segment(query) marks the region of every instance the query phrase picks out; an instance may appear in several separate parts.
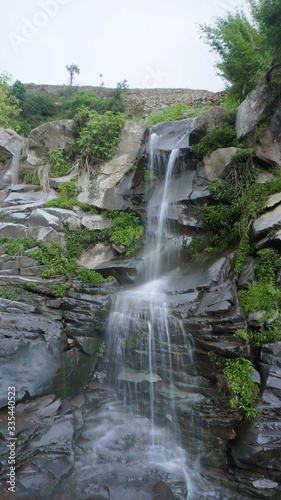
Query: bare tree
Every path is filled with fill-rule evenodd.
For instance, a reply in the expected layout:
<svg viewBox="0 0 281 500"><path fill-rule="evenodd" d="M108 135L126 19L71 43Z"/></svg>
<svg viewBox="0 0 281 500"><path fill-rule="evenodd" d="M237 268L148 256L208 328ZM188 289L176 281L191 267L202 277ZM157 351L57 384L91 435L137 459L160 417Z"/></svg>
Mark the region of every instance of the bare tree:
<svg viewBox="0 0 281 500"><path fill-rule="evenodd" d="M67 64L66 68L70 75L70 86L72 86L73 81L75 72L77 74L81 73L80 72L80 70L78 66L79 65L74 64L68 65Z"/></svg>

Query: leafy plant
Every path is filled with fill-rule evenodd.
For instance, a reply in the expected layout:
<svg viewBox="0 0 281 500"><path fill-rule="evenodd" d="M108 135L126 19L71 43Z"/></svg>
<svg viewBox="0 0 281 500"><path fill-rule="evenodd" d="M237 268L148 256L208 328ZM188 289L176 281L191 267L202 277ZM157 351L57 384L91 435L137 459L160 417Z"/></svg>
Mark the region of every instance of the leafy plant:
<svg viewBox="0 0 281 500"><path fill-rule="evenodd" d="M38 186L40 186L40 181L38 175L37 169L21 168L19 172L19 176L23 181L26 184L32 184Z"/></svg>
<svg viewBox="0 0 281 500"><path fill-rule="evenodd" d="M109 229L108 233L110 242L118 246L123 246L127 248L127 255L128 255L140 247L140 243L143 232L143 227L140 223L139 218L135 215L131 213L125 212L109 212L113 218L112 228Z"/></svg>
<svg viewBox="0 0 281 500"><path fill-rule="evenodd" d="M237 329L235 333L234 332L234 337L236 338L240 338L246 341L250 338L249 337L245 330L243 329Z"/></svg>
<svg viewBox="0 0 281 500"><path fill-rule="evenodd" d="M50 176L53 177L62 177L66 175L70 172L71 168L71 166L66 160L64 157L64 153L62 149L58 148L57 148L44 154L42 160L42 164L49 164L50 166Z"/></svg>
<svg viewBox="0 0 281 500"><path fill-rule="evenodd" d="M82 129L78 143L82 157L85 160L89 163L95 163L101 160L104 161L109 160L113 157L115 149L121 138L121 132L125 122L124 116L120 113L116 114L108 111L103 115L99 115L97 112L93 111L89 113L89 120L84 129Z"/></svg>
<svg viewBox="0 0 281 500"><path fill-rule="evenodd" d="M8 286L9 285L5 285L3 286L2 287L0 293L1 298L6 299L12 301L17 301L19 297L19 295L14 292L13 288Z"/></svg>
<svg viewBox="0 0 281 500"><path fill-rule="evenodd" d="M72 181L61 183L58 188L59 192L59 196L53 200L49 200L46 204L46 207L49 208L56 207L71 210L73 209L74 205L78 205L78 201L76 195L77 195L76 180L70 180Z"/></svg>
<svg viewBox="0 0 281 500"><path fill-rule="evenodd" d="M226 124L222 124L217 126L213 128L209 128L206 133L203 137L198 144L193 145L192 150L193 154L198 158L202 158L207 155L209 156L212 152L220 148L235 146L239 146L238 145L236 138L235 128L231 125Z"/></svg>
<svg viewBox="0 0 281 500"><path fill-rule="evenodd" d="M162 110L151 113L147 119L147 125L150 126L158 124L156 123L171 121L175 121L187 118L190 118L198 116L208 108L205 106L199 105L191 107L184 103L179 102L169 106L171 107L163 108Z"/></svg>
<svg viewBox="0 0 281 500"><path fill-rule="evenodd" d="M55 297L60 298L58 297L62 298L65 294L66 290L69 288L67 284L63 283L57 283L54 288L55 290Z"/></svg>
<svg viewBox="0 0 281 500"><path fill-rule="evenodd" d="M11 255L22 255L25 251L33 248L37 246L37 241L35 238L31 237L26 237L18 239L16 239L9 237L0 235L0 244L4 246L4 250L6 254Z"/></svg>
<svg viewBox="0 0 281 500"><path fill-rule="evenodd" d="M102 359L104 357L105 349L106 349L105 342L101 342L101 343L98 350L97 354L97 358Z"/></svg>
<svg viewBox="0 0 281 500"><path fill-rule="evenodd" d="M236 359L230 359L226 360L225 367L223 371L228 380L229 387L233 395L232 399L229 401L232 407L238 406L245 414L245 418L250 419L256 417L258 413L257 405L258 399L258 386L254 383L252 379L254 372L254 368L252 364L248 359L242 358L238 358Z"/></svg>

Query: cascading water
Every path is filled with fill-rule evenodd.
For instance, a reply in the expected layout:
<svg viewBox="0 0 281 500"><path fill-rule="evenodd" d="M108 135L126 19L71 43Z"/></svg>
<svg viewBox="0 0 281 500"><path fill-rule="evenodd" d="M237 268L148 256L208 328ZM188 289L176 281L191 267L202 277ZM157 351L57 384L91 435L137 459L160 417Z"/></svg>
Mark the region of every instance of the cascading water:
<svg viewBox="0 0 281 500"><path fill-rule="evenodd" d="M147 262L146 282L138 287L127 287L116 296L108 322L106 343L109 360L108 376L124 405L123 410L140 418L141 415L148 419L140 435L139 430L133 427L131 431L138 441L142 454L137 457L138 467L170 476L170 484L182 482L180 498L190 498L192 490L188 475L185 453L179 444L179 434L177 430L177 418L175 408L175 387L172 373L178 370L179 357L173 346L181 346L187 355L191 357L190 351L181 320L169 317L169 309L167 303L167 296L164 291L166 278L161 276L164 266L162 261L168 258L166 249L167 237L167 214L169 206L168 190L179 154L179 149L173 149L167 163L165 176L157 203L153 200L148 201L147 232L152 241ZM150 134L150 178L153 179L159 158L157 154L157 134ZM136 464L136 456L132 462ZM129 420L132 424L132 416Z"/></svg>

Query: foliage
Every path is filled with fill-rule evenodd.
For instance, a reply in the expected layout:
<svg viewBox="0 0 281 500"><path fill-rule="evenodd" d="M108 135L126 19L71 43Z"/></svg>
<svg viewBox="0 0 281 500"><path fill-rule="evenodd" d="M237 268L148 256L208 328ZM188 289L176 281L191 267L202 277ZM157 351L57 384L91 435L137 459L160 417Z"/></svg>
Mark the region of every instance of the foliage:
<svg viewBox="0 0 281 500"><path fill-rule="evenodd" d="M109 235L110 242L115 245L119 246L123 246L127 248L127 255L131 253L140 247L140 241L143 234L143 228L140 224L139 218L135 215L131 213L125 212L110 212L110 214L113 218L113 222L112 227L107 231Z"/></svg>
<svg viewBox="0 0 281 500"><path fill-rule="evenodd" d="M71 166L66 160L64 157L64 153L62 149L58 148L57 148L44 154L42 160L43 164L49 164L50 166L50 177L61 177L66 175L70 172L71 168Z"/></svg>
<svg viewBox="0 0 281 500"><path fill-rule="evenodd" d="M90 163L95 163L101 160L108 160L112 158L116 147L120 141L121 137L121 132L125 122L124 116L121 114L115 114L109 111L107 111L103 116L94 111L89 113L89 120L84 129L82 129L78 143L82 158Z"/></svg>
<svg viewBox="0 0 281 500"><path fill-rule="evenodd" d="M274 282L276 277L276 272L281 265L281 258L275 250L271 248L264 248L257 253L260 258L260 262L256 266L256 276L258 280L266 280Z"/></svg>
<svg viewBox="0 0 281 500"><path fill-rule="evenodd" d="M0 76L0 127L5 128L11 128L17 130L19 128L17 120L18 116L20 112L19 103L18 99L10 92L8 87L10 80L10 75L3 73Z"/></svg>
<svg viewBox="0 0 281 500"><path fill-rule="evenodd" d="M71 256L75 257L79 257L84 249L95 243L99 241L106 241L107 238L103 231L93 231L86 228L74 230L66 229L65 234L67 245L68 250Z"/></svg>
<svg viewBox="0 0 281 500"><path fill-rule="evenodd" d="M46 204L46 208L51 208L55 207L64 209L73 210L74 205L78 205L76 184L75 180L70 180L72 181L60 183L58 188L59 192L59 196L53 200L49 200Z"/></svg>
<svg viewBox="0 0 281 500"><path fill-rule="evenodd" d="M98 350L97 354L97 358L102 359L104 356L106 345L105 347L105 342L101 342L101 343Z"/></svg>
<svg viewBox="0 0 281 500"><path fill-rule="evenodd" d="M230 403L232 407L238 406L241 410L243 410L247 419L253 418L257 416L258 412L256 405L258 400L258 386L253 382L252 377L254 373L254 368L252 364L248 359L242 358L238 358L234 360L230 359L226 360L226 364L224 369L224 373L227 377L229 386L233 395Z"/></svg>
<svg viewBox="0 0 281 500"><path fill-rule="evenodd" d="M76 276L84 282L96 284L106 281L99 273L78 265L77 261L64 248L64 247L54 242L49 245L43 244L38 249L30 251L28 255L36 260L39 265L47 265L48 269L42 272L42 278L53 278L59 276L63 276L67 279L73 276Z"/></svg>
<svg viewBox="0 0 281 500"><path fill-rule="evenodd" d="M62 298L65 294L66 290L68 289L68 285L64 283L57 283L54 288L55 292L55 297L60 298L58 297Z"/></svg>
<svg viewBox="0 0 281 500"><path fill-rule="evenodd" d="M265 132L267 130L270 119L270 118L263 116L259 117L256 123L256 128L254 136L255 141L258 143Z"/></svg>
<svg viewBox="0 0 281 500"><path fill-rule="evenodd" d="M249 290L238 290L238 296L245 313L253 313L259 310L264 310L267 314L264 316L268 319L276 308L277 302L281 300L281 292L277 290L272 282L265 280L260 281L254 281L249 288Z"/></svg>
<svg viewBox="0 0 281 500"><path fill-rule="evenodd" d="M6 254L11 255L22 255L25 251L33 248L37 246L37 242L35 238L31 237L26 237L18 239L10 238L12 237L4 236L0 235L0 244L4 246L4 250Z"/></svg>
<svg viewBox="0 0 281 500"><path fill-rule="evenodd" d="M252 333L252 338L253 344L255 347L259 347L264 343L270 343L279 342L281 339L281 318L279 314L276 319L271 323L268 325L263 324L260 330Z"/></svg>
<svg viewBox="0 0 281 500"><path fill-rule="evenodd" d="M32 184L38 186L40 186L40 182L37 169L23 168L21 168L19 172L19 176L23 181L26 184Z"/></svg>
<svg viewBox="0 0 281 500"><path fill-rule="evenodd" d="M259 34L267 47L270 47L271 52L275 60L280 60L281 54L281 33L280 29L281 23L281 0L249 0L251 7L251 11L254 19L257 23L259 28Z"/></svg>
<svg viewBox="0 0 281 500"><path fill-rule="evenodd" d="M3 285L0 291L0 297L11 301L17 301L19 297L14 291L13 288L8 286L9 285Z"/></svg>
<svg viewBox="0 0 281 500"><path fill-rule="evenodd" d="M234 337L236 338L240 338L246 341L250 338L249 337L245 330L243 329L237 329L235 333L234 332Z"/></svg>
<svg viewBox="0 0 281 500"><path fill-rule="evenodd" d="M184 103L179 102L174 104L167 108L163 108L162 110L154 112L149 115L147 119L147 125L151 126L161 122L174 121L198 116L208 108L205 106L196 106L190 107Z"/></svg>
<svg viewBox="0 0 281 500"><path fill-rule="evenodd" d="M210 184L209 188L213 195L213 204L205 205L202 210L202 219L209 235L209 245L216 247L221 246L223 240L225 246L236 240L241 239L237 255L236 272L241 271L249 253L249 249L248 230L251 220L263 211L263 207L271 188L269 185L255 183L258 173L258 168L255 164L255 158L251 150L241 149L233 155L229 173L225 179L216 179Z"/></svg>
<svg viewBox="0 0 281 500"><path fill-rule="evenodd" d="M224 123L224 124L208 129L205 135L198 144L193 145L192 150L193 153L196 157L201 158L208 154L208 157L211 153L217 149L222 148L234 146L238 146L236 139L235 128L228 124Z"/></svg>
<svg viewBox="0 0 281 500"><path fill-rule="evenodd" d="M265 73L266 69L272 58L272 54L270 49L266 43L266 35L264 31L252 21L251 22L243 12L236 12L233 14L227 13L225 18L221 17L217 18L213 26L200 26L201 35L204 40L219 57L219 62L215 65L219 73L226 82L231 85L231 93L238 101L244 99L249 92L254 89L262 77Z"/></svg>

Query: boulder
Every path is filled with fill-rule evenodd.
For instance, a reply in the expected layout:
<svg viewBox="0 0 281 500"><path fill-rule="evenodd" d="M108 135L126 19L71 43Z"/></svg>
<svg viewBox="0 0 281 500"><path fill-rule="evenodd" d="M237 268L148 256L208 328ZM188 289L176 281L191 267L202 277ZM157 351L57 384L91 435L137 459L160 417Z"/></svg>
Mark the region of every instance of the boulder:
<svg viewBox="0 0 281 500"><path fill-rule="evenodd" d="M198 117L194 125L190 135L190 145L192 145L199 142L206 133L209 128L213 128L223 123L229 115L229 112L217 106L213 106Z"/></svg>
<svg viewBox="0 0 281 500"><path fill-rule="evenodd" d="M63 233L60 233L51 227L43 227L41 228L40 228L37 234L37 241L40 242L50 244L53 242L57 243L65 247L66 247L66 243L65 238Z"/></svg>
<svg viewBox="0 0 281 500"><path fill-rule="evenodd" d="M35 165L42 160L43 155L46 150L52 150L56 148L64 148L67 144L73 140L72 131L72 120L59 120L46 123L32 130L28 139L27 150L29 164Z"/></svg>
<svg viewBox="0 0 281 500"><path fill-rule="evenodd" d="M252 225L250 231L250 235L253 240L256 240L266 234L270 231L281 227L281 205L277 205L274 209L266 212L258 218L255 221Z"/></svg>
<svg viewBox="0 0 281 500"><path fill-rule="evenodd" d="M82 227L86 228L89 230L102 230L106 228L111 226L112 222L110 219L107 219L101 215L95 214L91 215L87 215L82 218L81 223Z"/></svg>
<svg viewBox="0 0 281 500"><path fill-rule="evenodd" d="M49 213L42 209L37 209L33 210L29 218L28 225L31 227L44 227L48 228L50 227L57 230L62 230L62 225L60 219L56 216Z"/></svg>
<svg viewBox="0 0 281 500"><path fill-rule="evenodd" d="M78 186L82 188L82 192L78 197L79 201L90 203L102 209L122 210L129 207L129 199L133 174L131 171L137 156L140 146L144 128L141 124L129 121L125 125L121 138L121 143L116 151L116 155L113 159L106 163L102 163L95 167L94 174L86 172L79 177L78 182Z"/></svg>
<svg viewBox="0 0 281 500"><path fill-rule="evenodd" d="M13 183L17 183L18 179L20 156L22 151L25 145L26 139L20 136L15 132L9 129L0 128L0 147L2 155L5 154L12 157L7 166L0 174L0 188L2 188Z"/></svg>
<svg viewBox="0 0 281 500"><path fill-rule="evenodd" d="M281 164L281 102L277 108L277 109L271 118L267 129L260 139L256 149L257 156L263 160L268 161L276 165Z"/></svg>
<svg viewBox="0 0 281 500"><path fill-rule="evenodd" d="M147 154L151 153L153 147L153 151L162 151L169 154L172 150L177 149L185 150L189 148L190 144L189 142L190 132L193 128L196 122L197 118L190 118L173 122L163 122L151 127L146 130L144 140ZM156 134L157 138L154 136L152 135Z"/></svg>
<svg viewBox="0 0 281 500"><path fill-rule="evenodd" d="M209 157L205 156L203 160L204 165L206 174L208 180L211 181L219 177L224 177L229 171L232 156L234 155L238 148L232 147L228 147L226 148L222 148L218 149L212 153Z"/></svg>
<svg viewBox="0 0 281 500"><path fill-rule="evenodd" d="M269 102L271 95L271 91L268 85L264 85L252 91L243 102L242 102L237 111L236 120L236 133L237 139L241 139L251 133L255 131L257 121L260 116L263 115L269 106Z"/></svg>
<svg viewBox="0 0 281 500"><path fill-rule="evenodd" d="M13 238L21 238L30 236L35 237L36 237L37 232L36 228L32 227L26 227L26 226L22 224L10 223L0 223L0 234L4 236L7 236Z"/></svg>

